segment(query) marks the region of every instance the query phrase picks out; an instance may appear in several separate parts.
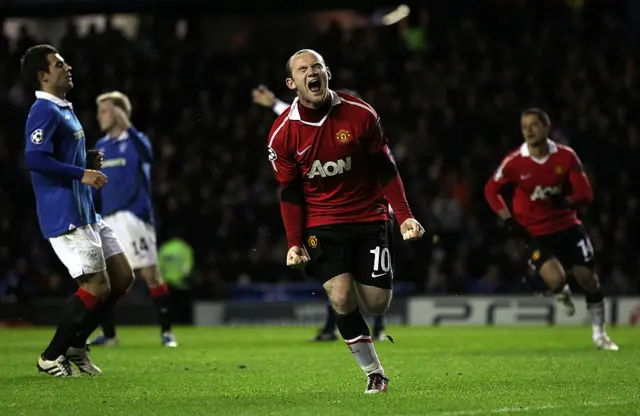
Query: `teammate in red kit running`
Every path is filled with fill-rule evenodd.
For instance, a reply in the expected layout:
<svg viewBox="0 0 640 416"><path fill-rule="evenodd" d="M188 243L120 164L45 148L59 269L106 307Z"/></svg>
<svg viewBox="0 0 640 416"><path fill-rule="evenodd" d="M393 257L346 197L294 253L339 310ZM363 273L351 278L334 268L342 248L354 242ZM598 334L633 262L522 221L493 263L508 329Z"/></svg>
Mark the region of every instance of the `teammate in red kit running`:
<svg viewBox="0 0 640 416"><path fill-rule="evenodd" d="M425 230L412 216L396 166L390 154L378 115L369 104L348 94L335 92L329 89L330 73L322 57L314 51L305 49L295 53L287 63L287 86L298 94L292 105L277 118L269 134L268 151L273 171L280 184L281 211L289 247L286 262L290 267L306 267L307 274L325 281L324 287L335 311L338 330L368 379L366 393L387 392L388 380L374 348L368 327L359 310L359 306L374 314L383 314L389 306L392 295L392 268L387 236L388 202L393 208L405 240L420 239Z"/></svg>
<svg viewBox="0 0 640 416"><path fill-rule="evenodd" d="M595 266L594 251L589 238L577 216L575 206L592 203L593 195L591 185L575 152L570 147L555 143L549 139L550 119L547 113L532 107L521 114L521 127L525 141L520 147L505 158L494 175L486 184L485 196L490 206L505 222L511 236L515 238L526 238L528 245L528 261L556 296L559 303L569 315L574 315L575 311L564 268L570 268L585 293L588 311L592 320L593 340L598 349L618 350L618 346L609 338L605 330L604 300ZM515 184L512 215L500 194L501 188L508 184Z"/></svg>

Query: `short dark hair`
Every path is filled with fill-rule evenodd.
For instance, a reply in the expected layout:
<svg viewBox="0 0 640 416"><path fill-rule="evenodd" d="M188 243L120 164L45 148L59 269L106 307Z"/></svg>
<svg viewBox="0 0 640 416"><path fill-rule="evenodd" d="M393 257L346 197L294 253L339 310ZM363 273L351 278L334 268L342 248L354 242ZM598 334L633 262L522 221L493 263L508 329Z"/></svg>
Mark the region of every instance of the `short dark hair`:
<svg viewBox="0 0 640 416"><path fill-rule="evenodd" d="M28 84L37 91L41 88L40 82L38 78L38 72L43 71L49 73L49 64L48 55L53 54L57 54L58 52L54 46L43 44L30 47L21 58L21 68L22 74Z"/></svg>
<svg viewBox="0 0 640 416"><path fill-rule="evenodd" d="M536 115L543 124L544 126L548 126L552 123L551 122L550 118L547 112L539 108L533 107L526 109L521 113L521 117L527 116L530 115Z"/></svg>

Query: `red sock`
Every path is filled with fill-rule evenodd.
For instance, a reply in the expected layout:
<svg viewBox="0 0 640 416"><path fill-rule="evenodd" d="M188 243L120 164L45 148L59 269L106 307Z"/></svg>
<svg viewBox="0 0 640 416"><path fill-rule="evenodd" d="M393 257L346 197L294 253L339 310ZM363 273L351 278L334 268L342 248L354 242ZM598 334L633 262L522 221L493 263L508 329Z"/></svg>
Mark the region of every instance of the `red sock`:
<svg viewBox="0 0 640 416"><path fill-rule="evenodd" d="M84 305L88 310L94 310L99 303L99 298L85 290L81 288L79 288L76 293L76 294L80 299Z"/></svg>
<svg viewBox="0 0 640 416"><path fill-rule="evenodd" d="M156 287L152 288L149 289L150 293L151 298L155 298L167 295L168 291L168 287L166 283L164 281L162 284Z"/></svg>

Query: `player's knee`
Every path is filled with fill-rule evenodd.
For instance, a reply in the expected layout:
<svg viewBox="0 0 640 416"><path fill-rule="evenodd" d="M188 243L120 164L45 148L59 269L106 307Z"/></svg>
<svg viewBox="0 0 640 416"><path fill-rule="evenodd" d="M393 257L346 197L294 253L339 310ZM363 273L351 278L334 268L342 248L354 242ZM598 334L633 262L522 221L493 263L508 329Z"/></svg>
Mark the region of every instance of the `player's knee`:
<svg viewBox="0 0 640 416"><path fill-rule="evenodd" d="M111 286L109 280L104 272L97 273L85 275L79 278L77 282L80 288L96 297L101 300L106 299L109 295L111 290Z"/></svg>
<svg viewBox="0 0 640 416"><path fill-rule="evenodd" d="M547 261L540 267L539 272L541 277L549 287L552 292L556 292L561 291L564 287L567 280L565 271L561 263L556 259L554 258Z"/></svg>
<svg viewBox="0 0 640 416"><path fill-rule="evenodd" d="M112 287L122 292L126 292L133 284L135 280L134 272L124 254L121 253L110 257L106 260L107 270Z"/></svg>
<svg viewBox="0 0 640 416"><path fill-rule="evenodd" d="M587 267L579 266L575 266L572 270L574 276L584 291L591 294L596 293L601 291L599 279L597 273L592 269Z"/></svg>
<svg viewBox="0 0 640 416"><path fill-rule="evenodd" d="M161 286L164 282L160 273L157 266L152 266L148 267L145 267L135 271L136 277L143 280L148 286L148 287L152 289Z"/></svg>
<svg viewBox="0 0 640 416"><path fill-rule="evenodd" d="M346 315L354 311L357 307L357 301L350 278L339 276L325 282L323 286L327 294L336 313L342 315Z"/></svg>
<svg viewBox="0 0 640 416"><path fill-rule="evenodd" d="M117 285L120 290L125 292L129 290L133 285L135 281L135 276L133 272L124 274L118 278L118 283Z"/></svg>

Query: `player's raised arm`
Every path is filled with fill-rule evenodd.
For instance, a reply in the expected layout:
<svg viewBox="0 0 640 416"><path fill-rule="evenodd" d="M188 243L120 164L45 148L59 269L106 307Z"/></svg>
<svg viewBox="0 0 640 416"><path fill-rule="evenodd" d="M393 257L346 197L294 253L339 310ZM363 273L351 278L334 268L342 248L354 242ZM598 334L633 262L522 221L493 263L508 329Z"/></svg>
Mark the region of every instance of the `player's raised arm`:
<svg viewBox="0 0 640 416"><path fill-rule="evenodd" d="M286 147L286 135L284 127L287 122L286 115L282 115L275 122L269 135L268 157L275 176L279 183L280 203L281 213L286 233L289 249L296 247L303 249L303 230L305 223L304 214L304 197L302 184L297 164L292 154Z"/></svg>
<svg viewBox="0 0 640 416"><path fill-rule="evenodd" d="M103 109L113 109L113 114L115 118L116 125L127 131L132 143L135 147L139 156L143 163L149 163L153 162L153 152L150 140L147 136L136 129L133 125L130 119L132 111L132 106L128 97L124 94L118 91L113 91L99 95L96 100L100 112Z"/></svg>
<svg viewBox="0 0 640 416"><path fill-rule="evenodd" d="M572 162L568 173L568 177L573 193L567 197L569 205L574 206L590 204L593 200L593 191L589 180L585 172L581 161L575 152L571 149L567 147L566 149L569 150L572 156Z"/></svg>
<svg viewBox="0 0 640 416"><path fill-rule="evenodd" d="M275 96L273 92L263 85L261 85L252 90L252 97L254 103L264 107L271 108L278 116L282 114L287 108L291 105L279 99Z"/></svg>
<svg viewBox="0 0 640 416"><path fill-rule="evenodd" d="M45 105L39 105L32 108L27 120L25 133L26 137L25 162L28 169L44 175L56 176L72 180L82 180L85 170L80 167L61 162L54 157L54 134L56 130L58 121L56 112Z"/></svg>

